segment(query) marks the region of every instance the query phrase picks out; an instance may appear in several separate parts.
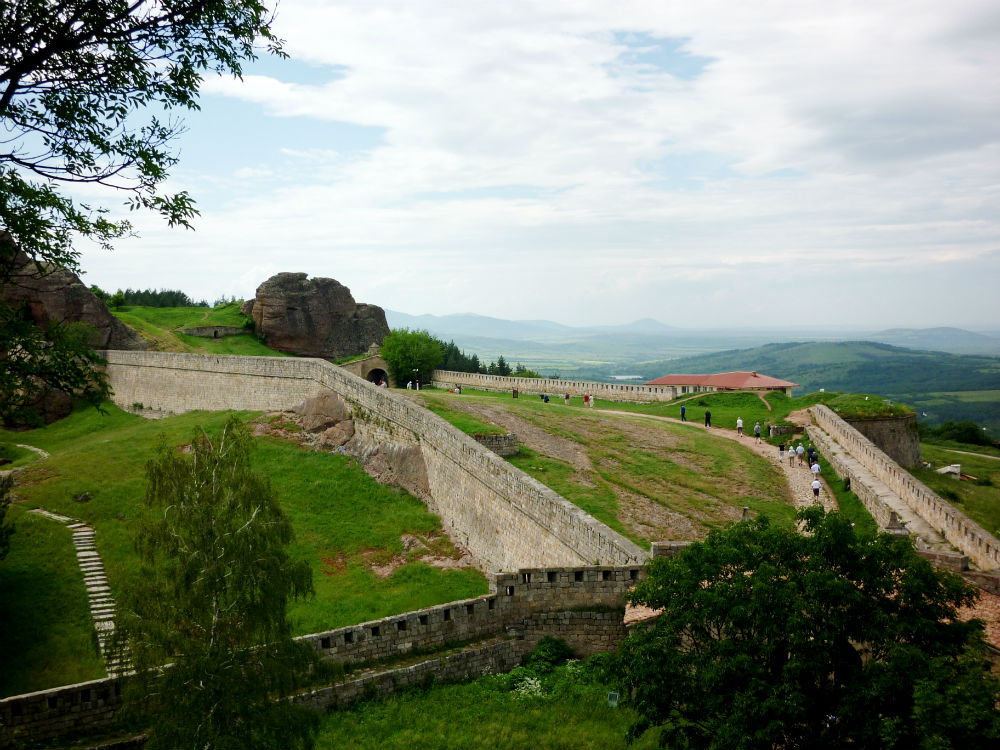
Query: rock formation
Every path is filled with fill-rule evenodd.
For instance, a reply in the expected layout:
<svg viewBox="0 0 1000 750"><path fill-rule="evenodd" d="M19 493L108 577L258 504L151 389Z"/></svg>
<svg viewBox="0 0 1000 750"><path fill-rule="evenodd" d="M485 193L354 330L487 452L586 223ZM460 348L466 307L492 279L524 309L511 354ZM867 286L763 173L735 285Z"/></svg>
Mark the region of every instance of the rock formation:
<svg viewBox="0 0 1000 750"><path fill-rule="evenodd" d="M67 322L84 322L97 329L89 343L93 349L143 350L149 348L147 343L134 331L111 314L104 303L93 294L76 275L65 269L50 269L43 267L42 272L22 254L18 258L16 268L11 283L0 289L0 297L13 308L23 308L34 323L44 330L52 323Z"/></svg>
<svg viewBox="0 0 1000 750"><path fill-rule="evenodd" d="M268 346L284 352L333 360L365 352L374 343L380 343L389 332L384 312L379 306L356 303L348 288L331 278L310 278L304 273L279 273L261 284L252 303L244 303L243 310L252 317L257 332Z"/></svg>

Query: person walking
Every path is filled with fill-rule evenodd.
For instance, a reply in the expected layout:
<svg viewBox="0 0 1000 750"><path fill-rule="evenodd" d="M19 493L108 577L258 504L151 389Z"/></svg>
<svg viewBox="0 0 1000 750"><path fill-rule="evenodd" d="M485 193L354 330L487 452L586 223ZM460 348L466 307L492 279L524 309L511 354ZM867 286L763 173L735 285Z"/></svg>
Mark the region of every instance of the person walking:
<svg viewBox="0 0 1000 750"><path fill-rule="evenodd" d="M704 424L706 428L711 428L711 414L710 410L706 409L704 416Z"/></svg>
<svg viewBox="0 0 1000 750"><path fill-rule="evenodd" d="M760 422L756 422L754 427L754 431L755 441L757 444L761 444L761 427L759 423Z"/></svg>
<svg viewBox="0 0 1000 750"><path fill-rule="evenodd" d="M779 452L779 462L783 462L785 457L785 446L784 442L780 442L778 446Z"/></svg>
<svg viewBox="0 0 1000 750"><path fill-rule="evenodd" d="M787 453L789 461L789 466L794 466L795 462L796 455L797 455L793 445L790 442L787 449Z"/></svg>
<svg viewBox="0 0 1000 750"><path fill-rule="evenodd" d="M594 395L592 393L590 396L590 400L589 404L590 408L594 408L595 403L596 399Z"/></svg>
<svg viewBox="0 0 1000 750"><path fill-rule="evenodd" d="M736 423L737 428L738 436L743 437L743 421L741 417L738 417Z"/></svg>
<svg viewBox="0 0 1000 750"><path fill-rule="evenodd" d="M818 460L811 464L811 470L814 476L817 480L821 472L821 468Z"/></svg>
<svg viewBox="0 0 1000 750"><path fill-rule="evenodd" d="M686 422L686 406L682 404L680 408L680 417L682 422Z"/></svg>
<svg viewBox="0 0 1000 750"><path fill-rule="evenodd" d="M566 407L570 405L570 395L567 391L564 396L565 403Z"/></svg>
<svg viewBox="0 0 1000 750"><path fill-rule="evenodd" d="M820 481L816 477L811 484L812 489L814 497L818 502L821 485Z"/></svg>
<svg viewBox="0 0 1000 750"><path fill-rule="evenodd" d="M804 461L803 457L805 452L804 448L800 442L796 448L796 452L798 459L799 466L804 466Z"/></svg>

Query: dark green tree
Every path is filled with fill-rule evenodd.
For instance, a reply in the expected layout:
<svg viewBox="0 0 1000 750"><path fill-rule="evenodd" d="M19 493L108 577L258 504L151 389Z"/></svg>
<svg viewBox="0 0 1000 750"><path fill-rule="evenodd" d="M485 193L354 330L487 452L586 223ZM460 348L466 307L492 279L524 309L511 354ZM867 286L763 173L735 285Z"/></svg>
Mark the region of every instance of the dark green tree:
<svg viewBox="0 0 1000 750"><path fill-rule="evenodd" d="M973 602L978 594L956 575L938 572L915 553L909 540L885 535L861 537L841 515L811 508L800 515L806 534L772 525L765 519L738 523L673 557L651 560L648 577L630 595L631 601L663 611L657 619L635 630L625 641L612 669L626 702L636 709L641 719L630 729L629 740L657 726L661 745L682 748L994 748L1000 738L1000 718L994 708L1000 692L982 651L981 621L957 621L956 609Z"/></svg>
<svg viewBox="0 0 1000 750"><path fill-rule="evenodd" d="M380 348L381 355L386 361L397 386L401 386L413 379L416 371L421 382L428 383L432 371L439 368L444 356L443 346L439 340L424 330L411 330L405 328L393 330L383 341Z"/></svg>
<svg viewBox="0 0 1000 750"><path fill-rule="evenodd" d="M251 471L249 431L234 416L217 437L199 433L192 442L189 457L165 444L147 466L146 512L135 539L142 566L119 600L115 639L121 656L129 655L137 675L127 683L126 704L151 724L149 748L264 748L308 746L317 715L282 698L301 685L314 662L315 652L291 639L286 607L290 599L312 594L311 571L305 562L292 560L286 550L293 537L290 523L281 511L266 478Z"/></svg>
<svg viewBox="0 0 1000 750"><path fill-rule="evenodd" d="M496 365L496 374L502 376L511 376L512 371L502 354L498 358Z"/></svg>
<svg viewBox="0 0 1000 750"><path fill-rule="evenodd" d="M10 492L13 485L13 478L10 474L0 476L0 560L3 560L9 552L10 548L10 539L14 532L13 524L9 523L5 518L11 502Z"/></svg>
<svg viewBox="0 0 1000 750"><path fill-rule="evenodd" d="M62 268L77 272L79 254L73 243L83 236L109 249L113 241L132 232L128 220L110 218L108 208L79 202L64 192L74 184L99 185L123 196L129 209L145 208L160 213L170 225L188 226L197 212L188 193L164 194L159 189L177 159L169 144L183 129L174 112L197 108L198 89L204 72L240 75L243 62L256 57L259 41L271 52L284 55L270 30L271 16L263 2L253 0L5 0L0 13L0 124L3 134L0 150L0 294L20 273L26 259L33 273L44 274ZM51 357L74 365L74 370L91 373L89 384L100 391L100 377L93 375L79 338L5 326L22 313L0 302L0 391L17 392L26 381L15 377L35 363L34 381L43 380L52 372ZM80 381L75 371L67 379Z"/></svg>

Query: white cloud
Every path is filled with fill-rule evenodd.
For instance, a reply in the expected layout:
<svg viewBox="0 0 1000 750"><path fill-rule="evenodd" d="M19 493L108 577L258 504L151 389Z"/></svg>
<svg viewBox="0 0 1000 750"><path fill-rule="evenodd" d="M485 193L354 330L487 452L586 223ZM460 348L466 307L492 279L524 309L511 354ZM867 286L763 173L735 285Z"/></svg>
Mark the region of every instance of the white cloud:
<svg viewBox="0 0 1000 750"><path fill-rule="evenodd" d="M970 289L997 277L1000 95L994 80L1000 65L1000 20L989 2L597 3L438 3L285 1L279 6L278 29L294 59L331 71L326 82L294 83L259 75L206 81L205 95L259 105L261 139L277 144L280 164L260 157L237 173L189 176L193 185L215 185L228 200L200 218L196 234L166 233L152 224L130 248L185 255L184 265L165 261L163 278L190 289L195 267L298 270L337 277L364 300L412 312L473 312L609 323L647 315L670 320L709 299L752 297L765 325L784 321L758 299L806 293L812 301L829 287L828 322L862 322L894 300L898 323L998 321L996 313L956 281L968 278ZM359 149L334 141L284 142L283 125L294 119L380 128L378 143ZM706 62L699 75L683 79L656 65L650 39L684 40L681 50ZM253 292L246 269L223 291L220 272L198 273L199 296ZM885 274L885 297L868 309L868 291L851 300L851 275ZM690 322L724 324L730 311L714 302ZM912 301L932 292L944 303L938 312ZM629 40L647 53L637 61L630 53Z"/></svg>

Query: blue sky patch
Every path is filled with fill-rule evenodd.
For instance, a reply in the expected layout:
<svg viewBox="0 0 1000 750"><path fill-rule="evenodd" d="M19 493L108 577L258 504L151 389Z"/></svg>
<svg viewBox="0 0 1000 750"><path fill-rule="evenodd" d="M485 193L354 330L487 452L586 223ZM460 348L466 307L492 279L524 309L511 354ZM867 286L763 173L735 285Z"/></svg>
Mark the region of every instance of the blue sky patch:
<svg viewBox="0 0 1000 750"><path fill-rule="evenodd" d="M629 49L622 52L619 59L626 64L649 66L660 72L666 73L681 80L692 80L702 73L712 59L693 55L682 48L688 39L656 37L645 32L619 31L614 33L614 40L616 44L625 46Z"/></svg>

